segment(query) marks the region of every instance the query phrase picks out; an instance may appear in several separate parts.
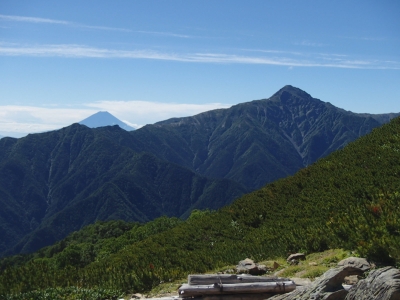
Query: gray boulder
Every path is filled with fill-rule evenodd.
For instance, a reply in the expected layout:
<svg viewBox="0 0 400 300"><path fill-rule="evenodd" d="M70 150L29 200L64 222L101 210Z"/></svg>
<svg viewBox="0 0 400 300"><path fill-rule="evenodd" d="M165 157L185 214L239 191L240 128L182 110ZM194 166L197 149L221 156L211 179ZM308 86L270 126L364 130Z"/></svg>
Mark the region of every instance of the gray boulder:
<svg viewBox="0 0 400 300"><path fill-rule="evenodd" d="M243 274L260 275L265 274L267 271L267 269L265 265L259 265L255 263L254 262L254 261L248 258L247 258L244 260L240 261L238 265L236 267L236 273L239 274Z"/></svg>
<svg viewBox="0 0 400 300"><path fill-rule="evenodd" d="M371 266L368 261L364 258L353 257L349 257L341 261L336 265L339 266L348 266L358 268L364 272L370 270Z"/></svg>
<svg viewBox="0 0 400 300"><path fill-rule="evenodd" d="M344 300L348 292L344 288L342 285L346 276L355 275L360 275L364 272L358 268L351 267L347 266L342 266L326 271L321 277L316 280L310 285L305 288L306 289L296 290L288 294L278 295L269 299L278 300L311 300Z"/></svg>
<svg viewBox="0 0 400 300"><path fill-rule="evenodd" d="M304 260L306 259L306 255L303 253L294 253L296 254L292 254L287 258L287 262L291 262L293 260Z"/></svg>
<svg viewBox="0 0 400 300"><path fill-rule="evenodd" d="M277 300L400 300L400 270L393 267L386 267L374 270L370 272L367 278L359 280L354 286L348 286L348 290L343 287L344 280L350 276L363 274L367 266L364 261L361 263L350 260L337 267L326 272L318 279L303 289L297 289L290 293L274 296L268 299Z"/></svg>
<svg viewBox="0 0 400 300"><path fill-rule="evenodd" d="M363 280L361 280L349 290L348 294L344 300L372 300L370 299L379 300L396 300L400 299L400 271L393 267L386 267L384 268L378 269L371 271L367 278Z"/></svg>

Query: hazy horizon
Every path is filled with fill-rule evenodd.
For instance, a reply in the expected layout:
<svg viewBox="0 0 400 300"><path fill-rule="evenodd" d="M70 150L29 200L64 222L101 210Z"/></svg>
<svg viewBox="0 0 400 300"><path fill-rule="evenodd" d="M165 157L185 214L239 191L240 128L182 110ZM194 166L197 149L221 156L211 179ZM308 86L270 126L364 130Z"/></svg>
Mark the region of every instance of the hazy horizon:
<svg viewBox="0 0 400 300"><path fill-rule="evenodd" d="M400 1L343 1L327 2L307 0L269 1L129 1L107 2L59 1L50 5L45 0L17 1L0 3L0 63L2 70L0 77L0 135L55 130L80 121L99 111L107 111L122 121L135 128L173 117L189 116L208 110L229 107L236 104L269 97L287 84L300 88L314 97L343 109L359 113L400 113L400 84L399 21Z"/></svg>

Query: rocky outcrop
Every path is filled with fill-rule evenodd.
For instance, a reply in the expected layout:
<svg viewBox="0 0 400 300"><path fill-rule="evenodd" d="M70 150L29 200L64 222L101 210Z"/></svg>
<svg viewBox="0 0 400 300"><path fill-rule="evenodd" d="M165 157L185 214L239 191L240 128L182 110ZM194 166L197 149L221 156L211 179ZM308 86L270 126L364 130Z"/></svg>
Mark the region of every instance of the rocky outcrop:
<svg viewBox="0 0 400 300"><path fill-rule="evenodd" d="M322 276L303 289L297 289L290 293L274 296L269 299L278 300L396 300L400 299L400 270L393 267L386 267L371 271L365 279L358 280L357 284L351 285L344 285L346 278L355 275L361 275L370 269L370 265L365 259L359 258L351 257L338 263L338 266L325 272Z"/></svg>
<svg viewBox="0 0 400 300"><path fill-rule="evenodd" d="M400 299L400 270L393 267L386 267L384 268L378 269L371 271L367 278L363 280L361 280L354 286L349 290L348 294L344 300L368 300L372 299L387 300L395 300Z"/></svg>
<svg viewBox="0 0 400 300"><path fill-rule="evenodd" d="M290 300L294 299L299 300L310 300L308 299L317 300L328 299L332 300L341 299L345 299L347 292L344 288L342 284L346 276L353 275L360 275L364 272L357 268L346 266L347 267L343 266L331 269L324 273L324 275L302 290L296 290L290 293L282 295L272 297L271 299L278 300Z"/></svg>
<svg viewBox="0 0 400 300"><path fill-rule="evenodd" d="M235 300L246 299L261 300L265 299L274 300L400 300L400 270L393 267L385 267L373 270L366 276L371 267L367 260L362 258L350 257L338 263L337 267L327 271L319 278L312 282L307 278L288 278L261 276L218 274L194 275L188 275L188 285L198 289L203 286L208 295L202 293L202 298L197 298L189 295L188 299L221 300ZM253 270L257 265L250 259L246 259L239 262L239 266L244 266ZM154 298L150 300L169 300L184 299L183 294L179 294L179 298L177 296L162 298ZM266 288L262 283L269 282L271 286L276 285L271 292L265 292ZM180 285L179 291L188 291L186 285ZM215 288L216 284L219 288L216 293L210 293L211 289ZM243 293L238 293L240 287L244 287ZM230 286L236 286L233 290L229 291ZM351 283L346 282L348 278L352 278ZM203 285L215 283L212 286ZM282 291L282 286L288 289Z"/></svg>

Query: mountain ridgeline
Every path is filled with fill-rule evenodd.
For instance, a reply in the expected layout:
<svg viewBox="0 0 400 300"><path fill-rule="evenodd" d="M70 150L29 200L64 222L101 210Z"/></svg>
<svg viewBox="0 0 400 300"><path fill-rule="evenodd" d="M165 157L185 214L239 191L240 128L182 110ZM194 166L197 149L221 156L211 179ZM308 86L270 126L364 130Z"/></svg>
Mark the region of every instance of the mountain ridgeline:
<svg viewBox="0 0 400 300"><path fill-rule="evenodd" d="M187 218L193 209L218 209L244 194L280 178L286 177L347 144L393 118L397 114L377 115L357 114L345 111L313 98L305 92L291 86L286 86L270 98L236 105L228 109L213 110L191 117L168 120L128 132L116 126L89 128L83 125L75 124L59 130L38 134L32 134L20 139L4 138L0 140L0 222L0 251L2 255L31 252L60 240L70 233L98 220L116 220L147 222L163 215Z"/></svg>
<svg viewBox="0 0 400 300"><path fill-rule="evenodd" d="M246 257L259 261L302 251L307 253L336 248L344 248L377 263L400 264L400 118L397 118L311 165L286 178L278 180L240 198L215 212L205 211L194 211L186 221L163 217L145 224L128 224L121 221L101 222L88 226L56 244L29 255L11 257L0 261L0 295L24 293L33 298L30 292L37 291L69 291L74 285L97 292L109 289L132 293L147 291L158 284L184 278L191 273L200 273L231 265Z"/></svg>
<svg viewBox="0 0 400 300"><path fill-rule="evenodd" d="M227 204L247 190L234 182L224 179L208 179L178 165L161 160L148 153L136 153L128 146L131 142L129 133L117 126L90 129L85 126L75 124L63 129L47 133L30 135L20 139L4 138L0 140L0 204L2 208L0 212L0 251L10 253L31 252L63 238L69 233L98 220L109 220L118 219L145 222L164 215L181 217L189 214L193 208L217 208Z"/></svg>
<svg viewBox="0 0 400 300"><path fill-rule="evenodd" d="M150 152L161 158L186 167L205 176L216 178L227 178L236 181L253 190L261 187L268 182L291 175L297 171L362 136L400 114L390 114L376 115L352 113L316 99L300 89L290 86L286 86L269 98L236 105L228 109L213 110L191 117L172 119L146 126L131 133L135 141L134 146L135 151Z"/></svg>

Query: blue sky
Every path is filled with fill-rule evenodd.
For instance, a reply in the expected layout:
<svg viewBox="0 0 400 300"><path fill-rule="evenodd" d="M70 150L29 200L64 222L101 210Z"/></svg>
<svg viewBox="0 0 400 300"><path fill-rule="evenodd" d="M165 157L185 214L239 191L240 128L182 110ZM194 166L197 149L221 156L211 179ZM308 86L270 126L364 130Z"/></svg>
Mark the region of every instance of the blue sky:
<svg viewBox="0 0 400 300"><path fill-rule="evenodd" d="M189 0L181 1L126 0L106 1L64 1L0 1L0 135L21 136L27 133L57 129L79 121L100 110L106 110L132 126L138 127L172 117L189 116L208 110L269 97L285 85L289 84L303 89L314 97L349 111L375 113L400 112L400 0L362 1L282 1Z"/></svg>

